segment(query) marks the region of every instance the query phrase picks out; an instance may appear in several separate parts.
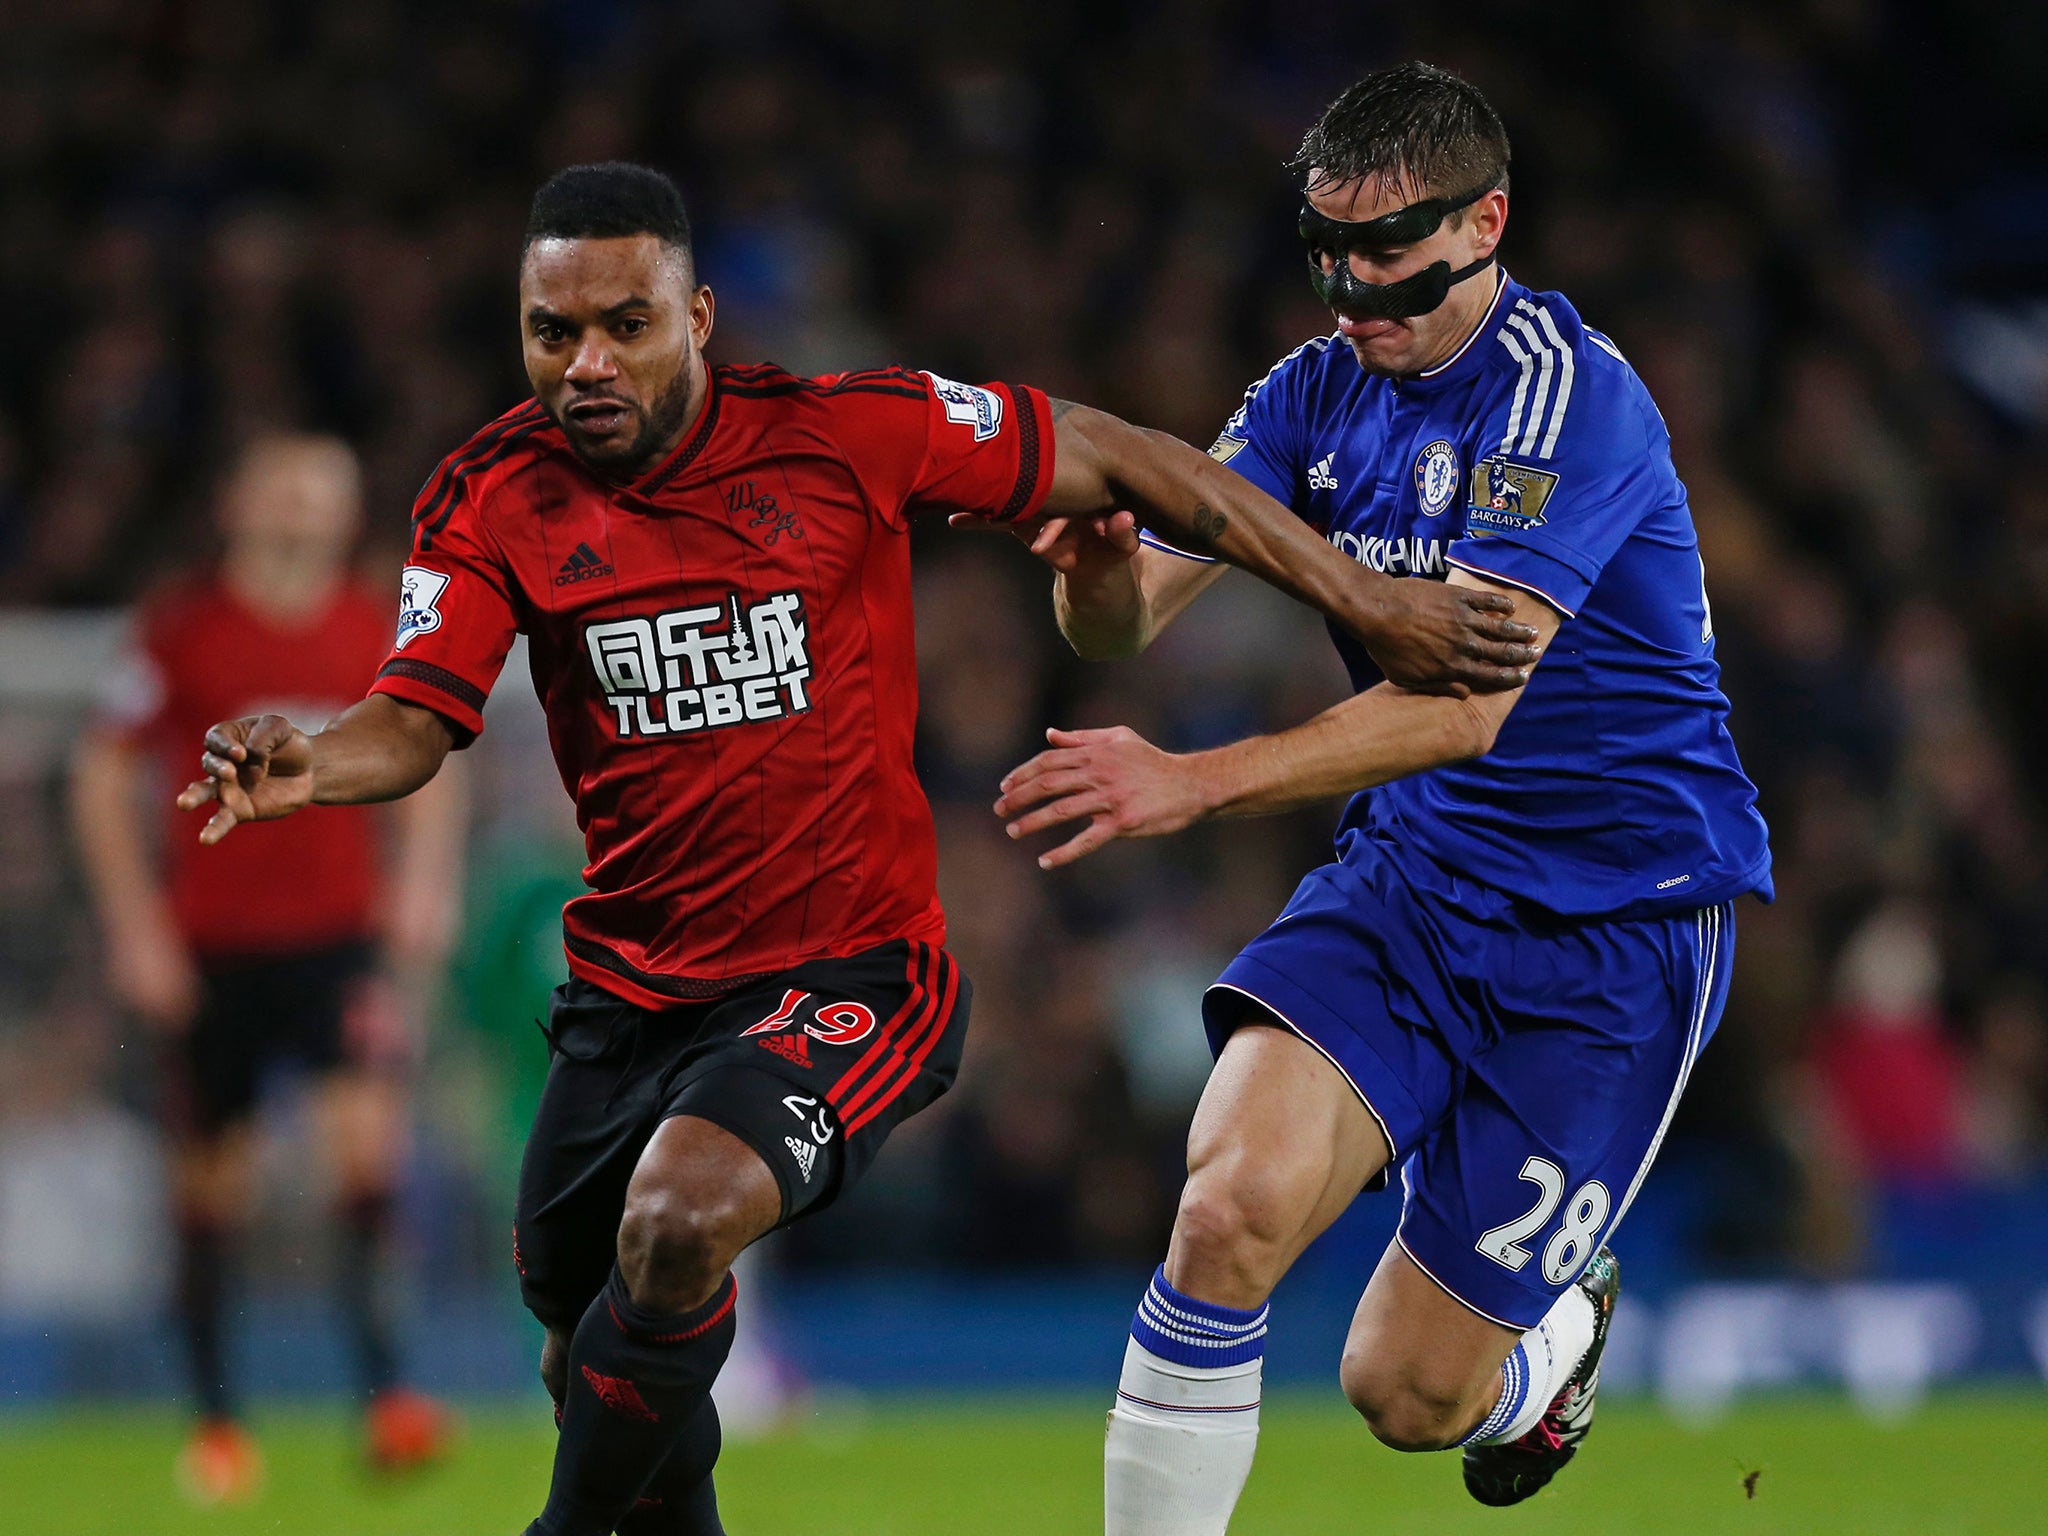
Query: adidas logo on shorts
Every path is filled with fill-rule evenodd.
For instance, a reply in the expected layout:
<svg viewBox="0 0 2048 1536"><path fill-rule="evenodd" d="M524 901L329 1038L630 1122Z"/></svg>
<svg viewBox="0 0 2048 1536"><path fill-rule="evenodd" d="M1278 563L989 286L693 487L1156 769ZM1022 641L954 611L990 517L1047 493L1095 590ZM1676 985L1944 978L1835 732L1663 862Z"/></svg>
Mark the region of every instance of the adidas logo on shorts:
<svg viewBox="0 0 2048 1536"><path fill-rule="evenodd" d="M795 1158L805 1183L809 1183L817 1155L817 1148L809 1142L802 1141L793 1136L785 1136L785 1142Z"/></svg>
<svg viewBox="0 0 2048 1536"><path fill-rule="evenodd" d="M757 1041L759 1045L793 1064L810 1069L814 1064L809 1052L807 1037L801 1034L793 1035L773 1034L760 1037Z"/></svg>

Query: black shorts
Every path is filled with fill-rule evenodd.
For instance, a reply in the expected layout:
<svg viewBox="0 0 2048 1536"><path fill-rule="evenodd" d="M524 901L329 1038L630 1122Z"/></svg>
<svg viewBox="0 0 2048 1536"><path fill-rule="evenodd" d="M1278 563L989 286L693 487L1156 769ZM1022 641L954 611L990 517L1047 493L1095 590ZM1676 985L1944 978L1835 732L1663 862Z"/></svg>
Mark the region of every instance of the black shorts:
<svg viewBox="0 0 2048 1536"><path fill-rule="evenodd" d="M202 993L199 1009L189 1029L169 1043L165 1091L166 1116L174 1133L209 1138L250 1119L267 1079L290 1067L319 1075L342 1068L348 1061L347 1017L376 969L376 949L368 942L354 941L303 952L235 958L209 957L200 962Z"/></svg>
<svg viewBox="0 0 2048 1536"><path fill-rule="evenodd" d="M687 1114L716 1123L752 1147L773 1171L783 1195L782 1225L828 1204L862 1175L895 1125L943 1095L957 1074L969 1013L971 986L948 953L923 943L897 941L850 957L812 961L712 1001L646 1010L577 977L554 992L548 1033L553 1059L521 1165L513 1253L524 1302L545 1325L571 1330L605 1283L614 1262L627 1187L642 1152L664 1119Z"/></svg>

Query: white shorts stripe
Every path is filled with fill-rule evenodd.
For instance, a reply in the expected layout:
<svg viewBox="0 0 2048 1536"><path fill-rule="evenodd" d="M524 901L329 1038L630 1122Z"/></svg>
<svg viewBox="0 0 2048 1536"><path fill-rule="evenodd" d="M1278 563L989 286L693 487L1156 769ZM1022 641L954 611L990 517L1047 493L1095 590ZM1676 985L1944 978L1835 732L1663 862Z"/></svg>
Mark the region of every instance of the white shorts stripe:
<svg viewBox="0 0 2048 1536"><path fill-rule="evenodd" d="M1654 1137L1619 1206L1601 1234L1601 1243L1606 1243L1632 1204L1658 1155L1703 1044L1706 1022L1724 953L1724 923L1732 917L1732 903L1725 903L1701 910L1696 920L1701 954L1698 964L1697 994L1691 1012L1686 1043L1673 1089Z"/></svg>
<svg viewBox="0 0 2048 1536"><path fill-rule="evenodd" d="M1467 1310L1488 1321L1516 1333L1528 1332L1527 1327L1496 1316L1477 1306L1454 1290L1424 1264L1407 1242L1403 1233L1397 1228L1395 1240L1405 1254L1425 1276L1454 1301Z"/></svg>
<svg viewBox="0 0 2048 1536"><path fill-rule="evenodd" d="M1240 986L1219 980L1211 985L1210 991L1222 990L1234 993L1250 1000L1285 1025L1288 1030L1318 1052L1344 1079L1377 1125L1389 1149L1388 1170L1398 1166L1404 1154L1392 1135L1387 1121L1363 1090L1333 1054L1268 1001Z"/></svg>

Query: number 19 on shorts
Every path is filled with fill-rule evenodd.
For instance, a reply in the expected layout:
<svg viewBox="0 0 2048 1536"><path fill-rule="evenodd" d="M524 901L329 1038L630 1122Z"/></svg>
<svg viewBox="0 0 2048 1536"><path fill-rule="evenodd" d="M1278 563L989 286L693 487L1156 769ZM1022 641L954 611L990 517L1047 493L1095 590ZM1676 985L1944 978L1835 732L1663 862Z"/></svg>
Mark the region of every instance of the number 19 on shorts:
<svg viewBox="0 0 2048 1536"><path fill-rule="evenodd" d="M1533 1255L1521 1242L1544 1228L1564 1198L1565 1174L1553 1161L1531 1155L1520 1169L1519 1179L1537 1185L1540 1193L1536 1203L1522 1216L1482 1233L1476 1244L1477 1251L1512 1271L1521 1271ZM1543 1274L1550 1285L1562 1285L1577 1272L1590 1255L1611 1207L1610 1191L1599 1180L1588 1180L1566 1203L1562 1224L1543 1250Z"/></svg>

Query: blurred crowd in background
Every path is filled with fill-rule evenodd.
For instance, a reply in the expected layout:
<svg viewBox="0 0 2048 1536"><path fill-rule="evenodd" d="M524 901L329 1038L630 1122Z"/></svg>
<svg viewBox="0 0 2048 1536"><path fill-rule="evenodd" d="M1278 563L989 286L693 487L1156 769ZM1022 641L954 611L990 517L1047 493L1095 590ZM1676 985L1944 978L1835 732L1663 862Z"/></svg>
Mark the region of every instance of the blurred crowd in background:
<svg viewBox="0 0 2048 1536"><path fill-rule="evenodd" d="M338 431L362 454L372 520L362 559L394 591L412 493L441 456L523 395L512 300L517 243L532 186L563 163L633 157L674 172L692 202L700 272L719 298L714 361L774 360L801 372L890 363L1034 384L1204 444L1271 361L1330 326L1307 284L1284 161L1321 105L1366 67L1420 55L1484 87L1515 141L1508 269L1535 288L1557 288L1622 346L1663 408L1698 524L1736 736L1776 836L1778 905L1742 904L1733 998L1664 1155L1683 1255L1705 1273L1844 1272L1886 1264L1886 1211L2048 1184L2048 828L2031 763L2048 752L2048 122L2036 87L2048 13L1992 1L1400 5L1191 0L994 5L475 0L306 6L251 0L74 0L0 9L0 306L22 329L0 356L0 605L49 610L117 606L210 553L213 481L234 446L270 426ZM900 1136L850 1208L791 1235L785 1261L1018 1266L1150 1261L1162 1249L1188 1116L1208 1064L1196 1017L1201 988L1326 853L1336 807L1116 848L1045 877L988 812L996 780L1056 724L1126 723L1177 749L1291 724L1340 696L1343 680L1314 622L1234 576L1138 660L1082 666L1052 627L1046 574L1007 536L932 529L921 543L922 770L937 813L954 948L977 984L973 1043L957 1094ZM577 855L533 726L509 719L477 746L479 903L422 1088L424 1182L463 1217L435 1227L454 1267L494 1275L520 1102L540 1068L533 990L559 962L549 928ZM141 1138L143 1098L63 843L55 766L6 776L0 849L0 1152L70 1124Z"/></svg>

